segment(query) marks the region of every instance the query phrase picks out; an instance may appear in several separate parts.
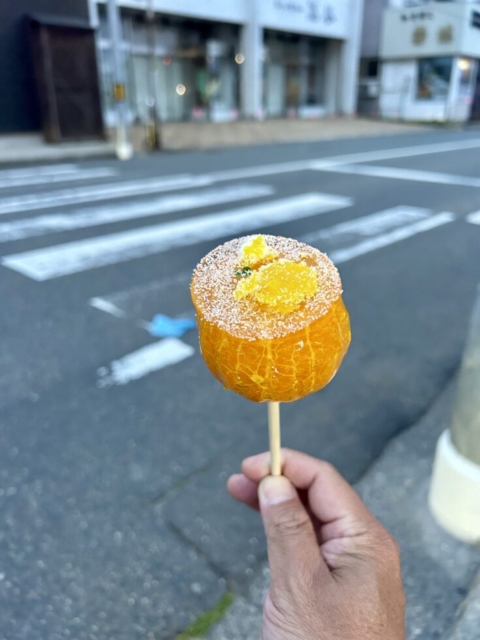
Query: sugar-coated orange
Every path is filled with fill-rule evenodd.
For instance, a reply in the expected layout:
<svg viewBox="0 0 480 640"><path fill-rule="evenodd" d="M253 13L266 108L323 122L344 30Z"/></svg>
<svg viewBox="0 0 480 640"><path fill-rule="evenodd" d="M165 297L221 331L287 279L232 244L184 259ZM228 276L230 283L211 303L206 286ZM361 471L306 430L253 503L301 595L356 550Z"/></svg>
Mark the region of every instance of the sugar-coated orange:
<svg viewBox="0 0 480 640"><path fill-rule="evenodd" d="M342 299L342 286L338 271L326 255L314 248L292 239L263 235L233 240L212 251L200 263L194 273L191 288L192 298L196 308L201 350L209 370L227 388L255 402L273 401L288 402L297 400L326 386L335 375L348 349L351 338L349 316Z"/></svg>

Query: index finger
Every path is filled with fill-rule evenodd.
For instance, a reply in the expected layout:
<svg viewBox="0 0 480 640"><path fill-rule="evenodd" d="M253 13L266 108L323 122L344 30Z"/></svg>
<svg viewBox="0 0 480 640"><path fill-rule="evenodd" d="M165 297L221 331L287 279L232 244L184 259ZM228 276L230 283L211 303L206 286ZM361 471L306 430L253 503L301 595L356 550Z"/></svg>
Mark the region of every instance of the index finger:
<svg viewBox="0 0 480 640"><path fill-rule="evenodd" d="M368 522L375 519L356 492L334 467L329 463L290 449L282 449L282 472L292 483L297 489L308 491L309 503L311 509L323 524L327 524L347 517ZM244 475L252 481L257 483L270 474L270 457L267 452L247 459L243 461L242 468Z"/></svg>

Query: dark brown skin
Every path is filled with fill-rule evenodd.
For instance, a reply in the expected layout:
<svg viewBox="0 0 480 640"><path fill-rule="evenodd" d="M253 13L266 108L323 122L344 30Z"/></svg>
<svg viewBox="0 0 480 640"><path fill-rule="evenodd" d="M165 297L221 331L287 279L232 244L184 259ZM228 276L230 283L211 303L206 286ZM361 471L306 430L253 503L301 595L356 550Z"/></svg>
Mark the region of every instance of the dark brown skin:
<svg viewBox="0 0 480 640"><path fill-rule="evenodd" d="M246 459L242 466L242 473L229 478L228 488L232 496L250 507L261 511L267 538L271 578L271 586L265 601L263 640L405 640L405 600L402 584L399 550L395 540L370 512L355 491L330 464L291 450L282 450L283 477L269 477L269 454L262 454Z"/></svg>

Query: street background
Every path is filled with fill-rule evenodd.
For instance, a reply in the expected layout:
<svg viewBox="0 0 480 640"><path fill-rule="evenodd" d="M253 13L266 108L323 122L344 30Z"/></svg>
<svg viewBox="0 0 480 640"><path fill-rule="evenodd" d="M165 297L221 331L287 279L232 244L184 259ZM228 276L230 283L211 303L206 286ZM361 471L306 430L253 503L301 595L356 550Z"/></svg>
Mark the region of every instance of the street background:
<svg viewBox="0 0 480 640"><path fill-rule="evenodd" d="M154 315L161 313L173 318L193 318L188 286L194 265L212 248L234 236L265 232L302 239L328 253L339 267L352 323L353 345L338 375L324 391L282 408L284 444L332 461L351 482L358 482L394 438L419 422L452 383L458 369L480 269L478 251L480 236L480 134L476 131L420 131L398 135L140 156L124 164L109 159L5 169L0 172L0 423L2 428L0 509L2 514L0 584L0 637L7 639L137 639L174 638L229 593L242 598L265 571L266 550L260 519L229 499L224 486L229 473L237 471L243 457L267 449L266 409L223 390L208 373L199 353L195 329L178 338L153 338L148 329ZM459 546L465 569L440 571L433 582L444 587L410 618L410 637L439 638L449 630L479 564L478 552ZM449 403L440 410L444 428L449 422ZM380 484L389 492L389 468L389 463ZM420 443L411 438L409 452Z"/></svg>
<svg viewBox="0 0 480 640"><path fill-rule="evenodd" d="M263 232L293 237L326 251L340 270L352 323L353 344L336 378L322 392L282 407L283 443L334 463L399 541L406 590L408 640L478 640L480 625L479 525L480 450L452 439L449 462L434 452L441 433L448 434L462 352L480 273L480 4L474 0L100 0L17 0L0 5L0 640L259 640L264 595L269 579L264 535L260 519L228 498L225 485L244 457L268 449L266 409L222 389L207 371L200 354L189 285L193 269L205 254L230 238ZM464 443L474 443L476 413L463 411Z"/></svg>

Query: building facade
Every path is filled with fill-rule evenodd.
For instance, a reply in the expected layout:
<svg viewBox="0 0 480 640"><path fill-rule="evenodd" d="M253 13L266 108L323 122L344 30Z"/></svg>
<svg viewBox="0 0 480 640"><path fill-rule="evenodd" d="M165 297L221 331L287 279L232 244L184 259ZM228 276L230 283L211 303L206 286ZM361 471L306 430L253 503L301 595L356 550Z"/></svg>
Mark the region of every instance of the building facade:
<svg viewBox="0 0 480 640"><path fill-rule="evenodd" d="M87 0L18 0L0 2L0 86L0 133L38 131L42 128L41 107L36 84L30 37L30 24L32 16L46 14L53 20L59 18L70 22L75 21L88 25L89 19Z"/></svg>
<svg viewBox="0 0 480 640"><path fill-rule="evenodd" d="M380 114L383 118L416 121L461 122L480 117L480 75L478 71L480 58L480 3L476 1L450 1L390 0L390 6L384 10L379 52L381 60L381 75L379 105Z"/></svg>
<svg viewBox="0 0 480 640"><path fill-rule="evenodd" d="M239 118L290 117L314 117L334 113L352 114L356 107L357 80L363 0L202 0L118 0L122 26L122 45L127 73L127 97L131 122L147 121L153 91L158 114L165 121L208 120L221 123ZM112 52L105 1L88 0L91 25L97 28L97 46L105 123L112 126L116 118L112 95L113 73ZM154 27L147 23L146 12L150 7L155 11ZM154 83L149 78L153 62Z"/></svg>

